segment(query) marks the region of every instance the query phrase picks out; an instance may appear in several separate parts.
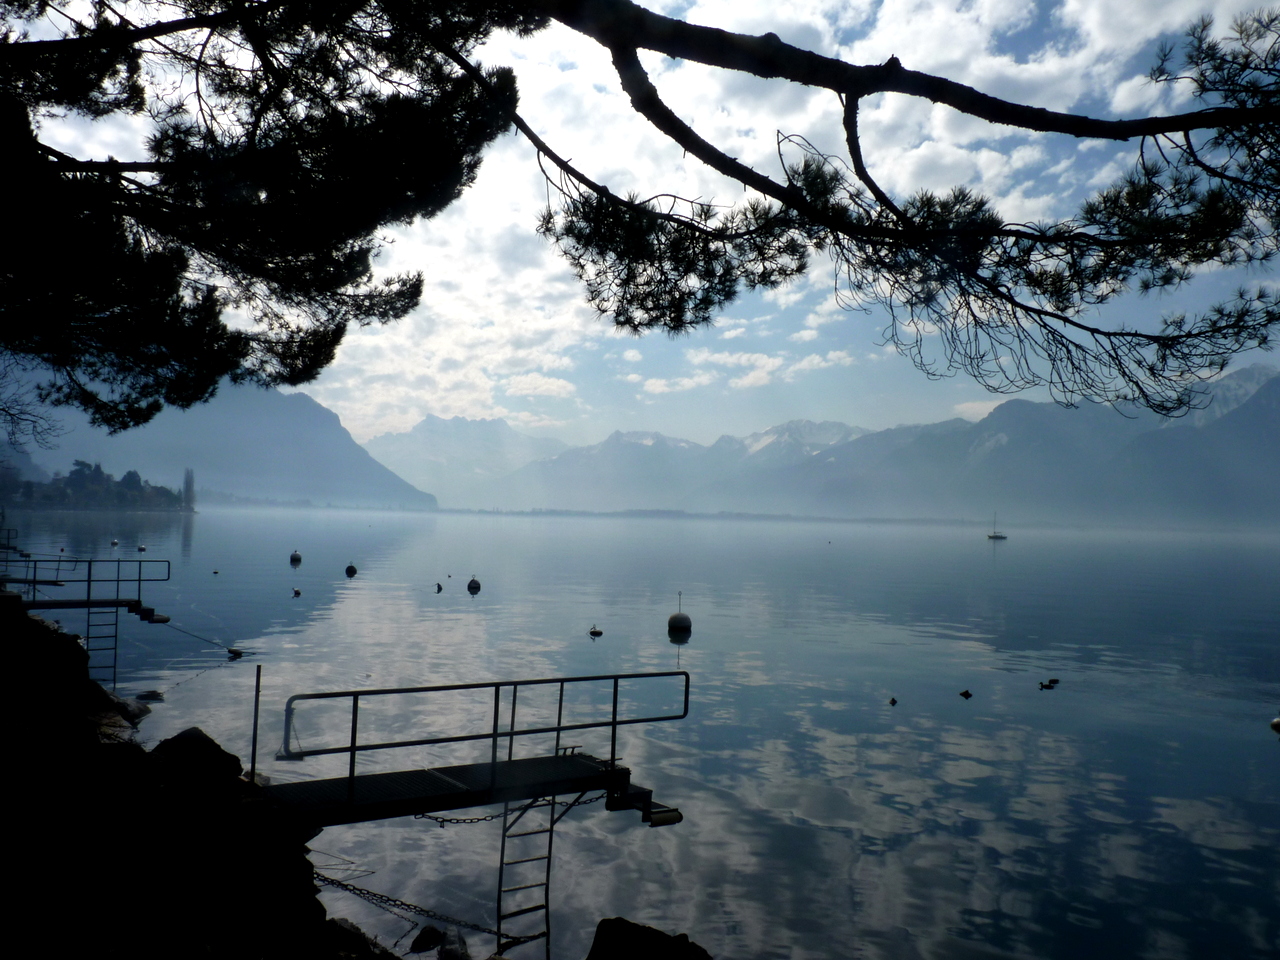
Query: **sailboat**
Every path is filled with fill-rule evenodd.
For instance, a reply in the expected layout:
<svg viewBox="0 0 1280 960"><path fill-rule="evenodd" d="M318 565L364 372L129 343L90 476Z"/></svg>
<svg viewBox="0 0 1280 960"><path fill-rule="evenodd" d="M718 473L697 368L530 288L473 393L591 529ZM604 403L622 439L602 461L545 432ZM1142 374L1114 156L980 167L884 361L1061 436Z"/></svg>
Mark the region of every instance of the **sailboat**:
<svg viewBox="0 0 1280 960"><path fill-rule="evenodd" d="M1006 540L1008 536L998 531L996 520L997 515L993 512L993 523L992 532L987 535L988 540Z"/></svg>

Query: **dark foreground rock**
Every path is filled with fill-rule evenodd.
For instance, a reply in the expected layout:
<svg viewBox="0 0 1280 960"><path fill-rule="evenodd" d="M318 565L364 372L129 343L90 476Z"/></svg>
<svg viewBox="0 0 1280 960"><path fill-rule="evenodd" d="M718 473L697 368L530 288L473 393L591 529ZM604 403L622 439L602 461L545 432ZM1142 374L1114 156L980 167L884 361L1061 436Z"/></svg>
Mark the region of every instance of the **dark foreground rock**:
<svg viewBox="0 0 1280 960"><path fill-rule="evenodd" d="M0 597L0 632L13 659L10 683L35 691L9 715L18 758L11 771L10 829L18 857L10 922L44 947L27 951L35 955L80 953L97 958L136 958L143 955L236 960L340 960L391 956L351 925L328 920L316 894L306 843L315 834L282 816L242 774L240 761L194 727L147 750L130 738L134 704L117 700L88 678L87 657L77 638L25 613L10 598Z"/></svg>
<svg viewBox="0 0 1280 960"><path fill-rule="evenodd" d="M594 940L586 960L712 960L711 955L699 945L691 941L686 934L671 935L649 926L638 924L620 917L602 919L598 924Z"/></svg>

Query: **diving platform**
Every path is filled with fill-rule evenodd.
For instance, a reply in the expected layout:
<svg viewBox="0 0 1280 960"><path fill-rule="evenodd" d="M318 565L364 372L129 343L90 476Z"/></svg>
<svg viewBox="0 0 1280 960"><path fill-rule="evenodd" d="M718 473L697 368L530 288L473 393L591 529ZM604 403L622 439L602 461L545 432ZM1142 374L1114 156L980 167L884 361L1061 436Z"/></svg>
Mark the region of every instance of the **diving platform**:
<svg viewBox="0 0 1280 960"><path fill-rule="evenodd" d="M653 801L652 791L631 783L629 769L618 762L618 727L686 718L689 707L689 673L676 671L298 694L286 701L284 738L277 760L300 760L319 755L346 755L348 776L269 784L263 788L268 798L311 825L321 827L604 791L608 810L639 809L643 821L655 826L681 822L679 811ZM357 774L357 757L375 751L446 747L482 743L487 747L487 761ZM484 731L392 739L361 731L361 703L376 712L378 727L408 708L410 698L421 724L432 726L481 711L489 717ZM299 710L316 701L348 701L328 707L330 729L336 720L344 729L346 744L295 747ZM564 733L608 732L608 758L579 752L580 744L562 744ZM533 752L534 756L516 757L517 740ZM668 708L648 713L655 706Z"/></svg>

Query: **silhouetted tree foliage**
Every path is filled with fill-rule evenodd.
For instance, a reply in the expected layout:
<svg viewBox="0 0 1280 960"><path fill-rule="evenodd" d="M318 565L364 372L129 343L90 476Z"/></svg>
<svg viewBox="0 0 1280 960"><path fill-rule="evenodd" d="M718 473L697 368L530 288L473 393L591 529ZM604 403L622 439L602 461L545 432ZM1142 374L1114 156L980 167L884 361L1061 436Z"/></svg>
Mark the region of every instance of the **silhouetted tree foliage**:
<svg viewBox="0 0 1280 960"><path fill-rule="evenodd" d="M681 332L705 324L745 289L777 286L806 270L813 253L831 256L846 305L881 304L890 318L885 335L930 375L964 371L995 391L1048 383L1060 400L1134 400L1166 414L1186 409L1192 387L1240 351L1265 344L1277 317L1277 293L1261 285L1195 316L1170 316L1158 331L1095 325L1091 312L1125 290L1173 289L1207 266L1268 263L1276 254L1279 12L1244 17L1221 39L1205 19L1159 59L1152 80L1190 83L1197 109L1173 116L1104 121L1006 101L900 64L852 65L789 45L772 34L745 36L662 17L625 0L349 0L337 3L203 0L129 5L11 0L0 5L12 30L0 47L0 118L8 186L41 202L42 215L11 231L0 274L0 347L11 370L43 372L36 400L78 406L112 431L143 423L166 404L186 407L210 397L221 377L270 384L306 382L330 361L348 325L393 321L413 308L421 294L421 275L372 278L379 229L438 213L473 180L483 149L512 122L535 145L559 193L538 226L570 260L597 311L627 330ZM988 199L966 188L891 198L864 162L858 123L861 101L882 92L924 98L986 121L1038 132L1136 143L1134 169L1064 221L1007 223ZM689 154L753 192L739 205L619 196L567 162L517 115L514 73L505 68L484 70L469 56L494 29L530 34L554 19L606 46L633 108ZM667 107L638 59L639 49L829 91L842 105L846 156L828 156L801 138L779 134L779 171L774 177L749 168L706 140ZM147 161L73 157L39 140L39 120L61 111L92 119L131 114L150 125ZM0 411L11 432L29 430L30 398L0 392Z"/></svg>
<svg viewBox="0 0 1280 960"><path fill-rule="evenodd" d="M510 70L489 71L483 91L438 53L439 47L468 52L494 28L529 31L542 23L517 2L194 2L132 4L0 2L10 31L31 24L40 34L9 33L0 47L0 120L8 193L38 198L40 215L9 223L0 275L0 347L23 368L44 373L36 400L79 407L112 431L145 423L166 404L185 408L210 398L222 377L268 385L305 383L329 363L349 324L379 323L402 317L419 302L420 274L372 278L380 228L438 214L475 178L483 148L509 126L516 90ZM129 114L150 125L147 161L73 157L39 140L39 122L60 111L95 119Z"/></svg>
<svg viewBox="0 0 1280 960"><path fill-rule="evenodd" d="M0 473L0 493L12 497L22 506L67 509L102 509L175 510L183 508L183 499L180 492L144 481L136 470L128 470L118 482L111 474L104 472L100 464L74 459L71 471L65 476L57 474L47 483L17 480L17 470Z"/></svg>

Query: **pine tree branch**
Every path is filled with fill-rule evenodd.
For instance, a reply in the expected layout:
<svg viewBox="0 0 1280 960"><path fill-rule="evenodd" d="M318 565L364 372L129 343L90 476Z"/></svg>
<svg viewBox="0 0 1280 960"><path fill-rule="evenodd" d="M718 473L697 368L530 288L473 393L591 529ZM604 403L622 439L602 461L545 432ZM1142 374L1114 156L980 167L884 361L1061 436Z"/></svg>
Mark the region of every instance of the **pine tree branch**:
<svg viewBox="0 0 1280 960"><path fill-rule="evenodd" d="M671 57L769 78L780 78L857 98L879 93L898 93L940 103L970 116L1031 131L1119 141L1162 134L1274 121L1274 111L1264 107L1221 107L1169 116L1120 120L1104 120L1005 101L959 83L902 67L896 57L881 65L853 65L790 45L771 33L756 37L692 24L656 14L626 0L543 0L542 7L551 18L611 49L622 47L653 50Z"/></svg>

